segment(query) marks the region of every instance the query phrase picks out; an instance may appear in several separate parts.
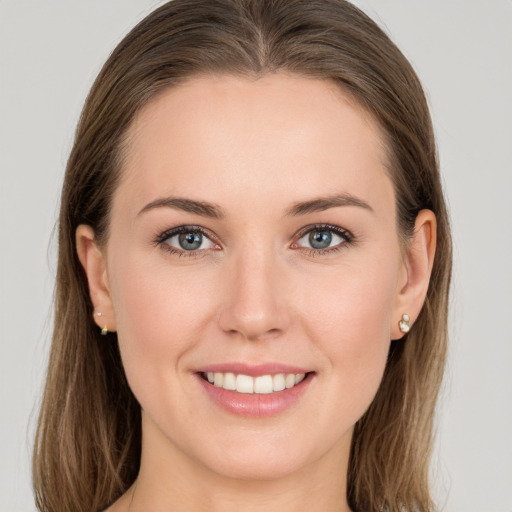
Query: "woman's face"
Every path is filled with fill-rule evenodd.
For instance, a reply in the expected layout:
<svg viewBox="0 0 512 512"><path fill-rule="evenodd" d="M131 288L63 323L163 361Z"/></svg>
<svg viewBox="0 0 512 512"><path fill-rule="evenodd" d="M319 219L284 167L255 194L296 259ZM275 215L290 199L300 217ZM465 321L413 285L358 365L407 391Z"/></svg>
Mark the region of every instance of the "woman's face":
<svg viewBox="0 0 512 512"><path fill-rule="evenodd" d="M255 81L231 76L195 77L185 84L166 91L144 108L132 126L122 179L113 199L109 240L105 252L107 288L113 307L110 329L116 328L127 379L143 410L144 453L153 453L154 461L172 457L224 476L266 479L286 475L325 461L346 460L354 425L368 408L381 381L391 338L398 338L399 296L407 278L396 230L394 189L386 171L386 153L378 127L371 117L333 83L276 73Z"/></svg>

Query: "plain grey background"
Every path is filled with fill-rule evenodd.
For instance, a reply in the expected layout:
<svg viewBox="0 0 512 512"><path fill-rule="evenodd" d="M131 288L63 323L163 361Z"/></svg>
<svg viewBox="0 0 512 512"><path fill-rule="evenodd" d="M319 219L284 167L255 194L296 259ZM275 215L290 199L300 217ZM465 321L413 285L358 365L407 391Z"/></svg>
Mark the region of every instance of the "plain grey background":
<svg viewBox="0 0 512 512"><path fill-rule="evenodd" d="M510 326L512 314L512 148L512 0L364 0L355 2L382 25L414 65L427 91L437 134L443 175L452 218L455 247L455 268L452 299L450 356L438 419L438 437L433 467L437 498L442 509L449 512L512 512L512 336ZM102 64L122 36L139 20L162 2L147 0L0 0L0 493L0 512L28 512L34 510L30 484L30 451L48 349L51 326L51 301L55 267L55 243L51 233L57 216L59 190L77 119L87 92Z"/></svg>

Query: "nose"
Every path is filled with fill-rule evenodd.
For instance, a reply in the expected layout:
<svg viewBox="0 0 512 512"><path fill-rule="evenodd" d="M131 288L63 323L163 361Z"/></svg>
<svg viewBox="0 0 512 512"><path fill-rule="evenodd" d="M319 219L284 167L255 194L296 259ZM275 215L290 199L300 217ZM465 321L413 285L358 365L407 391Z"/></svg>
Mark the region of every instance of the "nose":
<svg viewBox="0 0 512 512"><path fill-rule="evenodd" d="M246 251L244 255L239 255L234 266L229 268L229 276L225 284L223 298L218 316L218 323L220 328L231 335L253 341L277 337L286 331L290 322L289 308L286 299L286 290L285 277L274 257L263 251Z"/></svg>

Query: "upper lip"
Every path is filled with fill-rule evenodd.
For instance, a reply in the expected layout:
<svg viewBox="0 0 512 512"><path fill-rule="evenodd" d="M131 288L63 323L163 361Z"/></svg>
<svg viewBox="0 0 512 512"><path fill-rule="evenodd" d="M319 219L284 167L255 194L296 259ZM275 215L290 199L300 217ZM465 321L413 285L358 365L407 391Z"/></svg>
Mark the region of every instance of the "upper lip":
<svg viewBox="0 0 512 512"><path fill-rule="evenodd" d="M212 372L241 374L254 377L271 374L305 374L313 371L301 367L279 363L274 363L250 364L239 362L234 362L230 363L224 363L212 364L200 367L196 371L199 373L205 373Z"/></svg>

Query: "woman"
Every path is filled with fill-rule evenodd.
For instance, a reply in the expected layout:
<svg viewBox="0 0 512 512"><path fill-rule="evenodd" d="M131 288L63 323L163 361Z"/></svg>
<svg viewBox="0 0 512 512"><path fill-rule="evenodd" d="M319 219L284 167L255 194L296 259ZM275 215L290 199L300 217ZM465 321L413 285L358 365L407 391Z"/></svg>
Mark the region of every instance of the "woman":
<svg viewBox="0 0 512 512"><path fill-rule="evenodd" d="M428 481L433 413L443 370L446 347L446 315L451 263L449 226L440 182L432 127L423 92L412 67L384 33L356 7L340 0L172 0L148 16L117 46L92 87L78 127L62 193L54 338L34 457L34 479L38 508L43 511L274 510L433 510Z"/></svg>

